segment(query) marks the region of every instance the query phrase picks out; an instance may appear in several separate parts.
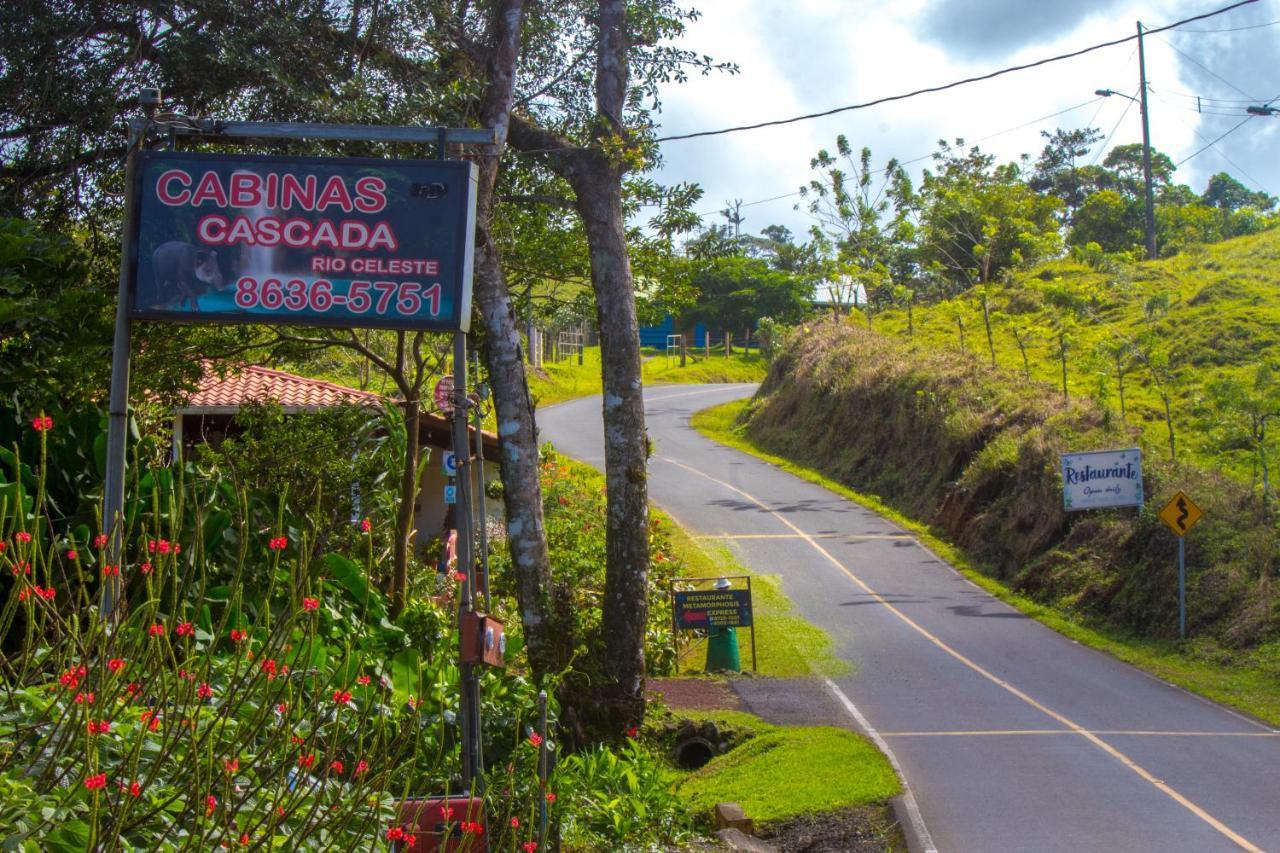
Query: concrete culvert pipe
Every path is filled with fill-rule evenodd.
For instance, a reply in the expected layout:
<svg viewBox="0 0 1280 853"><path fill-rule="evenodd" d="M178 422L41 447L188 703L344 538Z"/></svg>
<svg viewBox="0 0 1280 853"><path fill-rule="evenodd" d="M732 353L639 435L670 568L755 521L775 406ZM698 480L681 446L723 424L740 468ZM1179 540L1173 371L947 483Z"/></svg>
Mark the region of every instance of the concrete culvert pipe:
<svg viewBox="0 0 1280 853"><path fill-rule="evenodd" d="M679 767L686 770L693 770L701 768L709 762L717 753L715 745L705 738L699 737L693 737L683 740L677 744L674 750L674 760Z"/></svg>

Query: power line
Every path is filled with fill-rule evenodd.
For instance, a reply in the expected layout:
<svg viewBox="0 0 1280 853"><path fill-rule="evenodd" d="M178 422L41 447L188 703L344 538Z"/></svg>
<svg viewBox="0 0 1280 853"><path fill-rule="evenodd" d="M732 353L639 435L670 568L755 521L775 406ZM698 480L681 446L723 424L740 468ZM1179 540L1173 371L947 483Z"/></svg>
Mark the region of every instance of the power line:
<svg viewBox="0 0 1280 853"><path fill-rule="evenodd" d="M1104 101L1103 97L1098 97L1050 114L1045 115L973 140L973 144L980 143L1039 123L1080 109L1093 103ZM801 195L800 190L743 204L740 207L747 207ZM898 166L910 165L933 157L935 152L931 152L914 158L897 162ZM872 169L868 174L874 175L886 172L887 168ZM719 210L697 214L703 216L718 214Z"/></svg>
<svg viewBox="0 0 1280 853"><path fill-rule="evenodd" d="M1218 142L1225 138L1256 117L1250 114L1236 125L1187 157L1175 164L1175 169L1181 166L1188 161L1214 146Z"/></svg>
<svg viewBox="0 0 1280 853"><path fill-rule="evenodd" d="M1183 29L1179 32L1202 34L1235 32L1265 28L1280 24L1280 20L1276 20L1269 22L1260 24L1230 28L1216 29Z"/></svg>
<svg viewBox="0 0 1280 853"><path fill-rule="evenodd" d="M1253 98L1250 94L1244 91L1191 56L1166 39L1161 37L1163 42L1183 57L1226 85L1248 98Z"/></svg>
<svg viewBox="0 0 1280 853"><path fill-rule="evenodd" d="M1097 150L1093 158L1090 163L1091 166L1096 164L1110 144L1112 139L1135 102L1136 98L1129 98L1121 115L1101 146Z"/></svg>
<svg viewBox="0 0 1280 853"><path fill-rule="evenodd" d="M1175 116L1179 122L1192 131L1201 141L1208 142L1208 147L1213 148L1214 152L1237 171L1252 182L1257 188L1270 195L1268 189L1259 181L1251 175L1242 167L1236 163L1224 152L1216 147L1213 142L1209 142L1207 137L1202 134L1196 127L1188 122L1184 121L1179 117Z"/></svg>
<svg viewBox="0 0 1280 853"><path fill-rule="evenodd" d="M1084 55L1102 49L1136 40L1139 36L1136 34L1097 44L1078 50L1049 57L1029 63L1008 67L989 73L896 95L887 96L856 104L839 107L824 111L775 120L714 130L658 137L654 142L665 142L720 135L794 123L866 108L890 102L905 100L920 95L939 92L1068 59ZM1258 2L1258 0L1241 0L1241 1L1208 13L1186 18L1166 26L1145 31L1146 36L1179 27L1184 24L1213 17Z"/></svg>

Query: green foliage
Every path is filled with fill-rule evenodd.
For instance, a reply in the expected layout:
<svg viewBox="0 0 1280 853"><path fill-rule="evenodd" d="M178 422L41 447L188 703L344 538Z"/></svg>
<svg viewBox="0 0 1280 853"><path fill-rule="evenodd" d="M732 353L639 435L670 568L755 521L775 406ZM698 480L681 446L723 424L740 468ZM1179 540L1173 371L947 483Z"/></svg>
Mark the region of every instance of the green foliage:
<svg viewBox="0 0 1280 853"><path fill-rule="evenodd" d="M736 802L760 824L776 823L800 815L883 802L900 792L899 781L885 757L866 739L846 730L827 727L777 727L755 720L756 736L706 765L681 782L680 791L695 813L706 817L717 802Z"/></svg>
<svg viewBox="0 0 1280 853"><path fill-rule="evenodd" d="M630 738L620 752L601 746L566 758L561 771L565 778L559 789L581 805L563 821L562 836L566 847L571 850L659 851L692 837L692 825L683 797L676 793L674 774L636 738Z"/></svg>
<svg viewBox="0 0 1280 853"><path fill-rule="evenodd" d="M764 260L735 256L729 256L711 261L695 272L692 278L692 287L696 295L695 305L687 314L687 320L705 322L709 327L752 331L761 316L770 316L785 322L794 322L809 312L810 284L805 278L773 270Z"/></svg>

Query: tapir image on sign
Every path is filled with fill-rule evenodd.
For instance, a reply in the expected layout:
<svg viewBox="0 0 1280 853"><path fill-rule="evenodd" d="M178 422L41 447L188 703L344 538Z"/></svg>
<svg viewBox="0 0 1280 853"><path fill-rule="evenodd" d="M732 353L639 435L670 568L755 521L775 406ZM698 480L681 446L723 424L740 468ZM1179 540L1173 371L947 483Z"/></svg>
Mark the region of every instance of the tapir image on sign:
<svg viewBox="0 0 1280 853"><path fill-rule="evenodd" d="M207 291L222 291L231 285L225 284L219 265L216 251L201 249L189 243L171 240L155 248L152 258L153 288L150 307L159 308L189 306L190 310L199 310L198 298Z"/></svg>

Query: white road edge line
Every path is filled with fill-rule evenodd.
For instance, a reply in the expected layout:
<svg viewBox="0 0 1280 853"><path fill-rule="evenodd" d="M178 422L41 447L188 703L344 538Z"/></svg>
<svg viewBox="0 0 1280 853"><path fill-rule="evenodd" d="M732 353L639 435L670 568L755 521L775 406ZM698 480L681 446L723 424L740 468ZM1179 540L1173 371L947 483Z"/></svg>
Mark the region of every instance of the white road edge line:
<svg viewBox="0 0 1280 853"><path fill-rule="evenodd" d="M923 853L938 853L921 813L916 799L905 774L891 748L847 695L829 678L821 676L827 687L855 721L858 726L885 756L901 781L903 789L902 799L911 823L914 834L922 846Z"/></svg>

